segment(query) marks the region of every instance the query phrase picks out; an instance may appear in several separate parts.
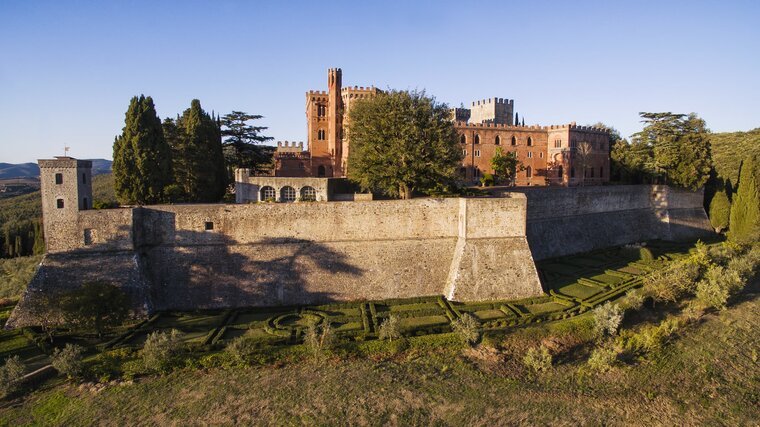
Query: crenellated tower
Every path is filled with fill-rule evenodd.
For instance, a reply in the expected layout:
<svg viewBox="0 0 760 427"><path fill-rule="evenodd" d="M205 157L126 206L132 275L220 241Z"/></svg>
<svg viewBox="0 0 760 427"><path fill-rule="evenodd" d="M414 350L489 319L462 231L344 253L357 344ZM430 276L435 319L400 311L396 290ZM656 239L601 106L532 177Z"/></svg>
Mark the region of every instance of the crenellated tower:
<svg viewBox="0 0 760 427"><path fill-rule="evenodd" d="M69 157L56 157L55 159L39 160L42 203L43 225L47 252L60 252L80 247L88 236L79 236L77 227L79 211L92 208L92 188L91 179L92 162L87 160L79 160Z"/></svg>
<svg viewBox="0 0 760 427"><path fill-rule="evenodd" d="M328 70L328 110L327 114L328 122L327 136L328 150L333 162L332 166L333 176L340 177L345 175L342 165L342 139L343 117L343 105L341 93L342 85L342 72L340 68L332 68Z"/></svg>

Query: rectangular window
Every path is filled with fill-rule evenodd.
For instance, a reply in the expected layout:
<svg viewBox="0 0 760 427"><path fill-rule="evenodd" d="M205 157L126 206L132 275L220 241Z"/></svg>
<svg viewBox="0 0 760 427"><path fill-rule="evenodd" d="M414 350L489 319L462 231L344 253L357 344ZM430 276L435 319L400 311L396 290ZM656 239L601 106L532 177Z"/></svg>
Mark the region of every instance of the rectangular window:
<svg viewBox="0 0 760 427"><path fill-rule="evenodd" d="M528 158L532 158L532 152L528 152L527 155Z"/></svg>
<svg viewBox="0 0 760 427"><path fill-rule="evenodd" d="M59 185L63 183L63 175L60 173L56 173L55 176L55 182L58 186Z"/></svg>
<svg viewBox="0 0 760 427"><path fill-rule="evenodd" d="M465 148L463 151L462 149L463 156L467 156L467 151Z"/></svg>
<svg viewBox="0 0 760 427"><path fill-rule="evenodd" d="M475 150L475 157L480 157L480 150Z"/></svg>
<svg viewBox="0 0 760 427"><path fill-rule="evenodd" d="M213 230L214 228L214 223L212 222L209 221L205 222L205 230L208 231Z"/></svg>
<svg viewBox="0 0 760 427"><path fill-rule="evenodd" d="M64 207L64 200L62 199L57 199L57 208L59 209L63 209Z"/></svg>
<svg viewBox="0 0 760 427"><path fill-rule="evenodd" d="M543 158L543 152L540 152L539 154L539 158Z"/></svg>
<svg viewBox="0 0 760 427"><path fill-rule="evenodd" d="M555 139L554 146L556 148L561 148L561 141L562 143L561 139L557 139L556 141Z"/></svg>

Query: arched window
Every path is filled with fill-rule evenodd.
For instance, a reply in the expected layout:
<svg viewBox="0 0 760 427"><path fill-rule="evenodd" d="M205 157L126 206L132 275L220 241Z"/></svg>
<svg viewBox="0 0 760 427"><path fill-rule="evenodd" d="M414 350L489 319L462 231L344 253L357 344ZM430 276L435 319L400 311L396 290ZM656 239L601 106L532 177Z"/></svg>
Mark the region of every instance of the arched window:
<svg viewBox="0 0 760 427"><path fill-rule="evenodd" d="M462 144L466 144L466 138L464 134L463 133L460 137L460 143Z"/></svg>
<svg viewBox="0 0 760 427"><path fill-rule="evenodd" d="M316 201L316 192L314 188L309 186L304 186L306 187L302 187L300 191L301 195L301 200L306 201Z"/></svg>
<svg viewBox="0 0 760 427"><path fill-rule="evenodd" d="M318 131L318 140L325 140L325 130L321 129L319 130Z"/></svg>
<svg viewBox="0 0 760 427"><path fill-rule="evenodd" d="M532 176L532 169L529 165L526 169L526 176L527 178L531 178Z"/></svg>
<svg viewBox="0 0 760 427"><path fill-rule="evenodd" d="M479 134L478 136L477 133L474 137L474 144L479 144L480 142Z"/></svg>
<svg viewBox="0 0 760 427"><path fill-rule="evenodd" d="M285 202L294 202L296 199L296 191L293 187L289 186L284 186L280 191L280 201Z"/></svg>
<svg viewBox="0 0 760 427"><path fill-rule="evenodd" d="M276 197L276 193L274 188L270 186L263 186L260 191L261 195L261 201L275 201Z"/></svg>
<svg viewBox="0 0 760 427"><path fill-rule="evenodd" d="M514 146L516 145L517 141L515 136L512 136L511 141L511 145Z"/></svg>
<svg viewBox="0 0 760 427"><path fill-rule="evenodd" d="M322 165L321 164L318 168L318 176L320 177L324 177L325 175L325 167Z"/></svg>
<svg viewBox="0 0 760 427"><path fill-rule="evenodd" d="M532 146L532 138L530 137L528 137L527 142L527 146Z"/></svg>
<svg viewBox="0 0 760 427"><path fill-rule="evenodd" d="M495 145L500 145L500 137L497 135L495 138Z"/></svg>

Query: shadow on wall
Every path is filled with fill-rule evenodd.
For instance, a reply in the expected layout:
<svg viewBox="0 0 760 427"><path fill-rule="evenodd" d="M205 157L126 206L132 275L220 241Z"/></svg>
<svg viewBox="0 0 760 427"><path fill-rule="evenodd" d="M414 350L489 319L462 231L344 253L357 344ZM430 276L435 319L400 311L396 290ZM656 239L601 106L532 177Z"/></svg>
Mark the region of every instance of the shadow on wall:
<svg viewBox="0 0 760 427"><path fill-rule="evenodd" d="M201 231L176 230L175 213L143 208L135 232L136 244L151 283L151 299L155 310L183 310L205 308L310 304L334 301L336 295L330 291L333 278L342 276L359 281L363 275L363 270L348 263L346 255L327 246L307 239L279 238L266 238L254 243L241 244L218 230L218 224L203 225L211 229Z"/></svg>

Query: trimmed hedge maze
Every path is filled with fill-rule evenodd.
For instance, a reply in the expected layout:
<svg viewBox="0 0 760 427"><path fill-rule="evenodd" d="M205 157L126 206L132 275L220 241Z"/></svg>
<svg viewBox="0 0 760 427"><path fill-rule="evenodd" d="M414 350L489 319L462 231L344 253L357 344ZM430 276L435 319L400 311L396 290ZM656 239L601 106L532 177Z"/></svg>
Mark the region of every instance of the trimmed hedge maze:
<svg viewBox="0 0 760 427"><path fill-rule="evenodd" d="M451 332L451 323L466 313L476 317L483 329L494 330L534 323L564 319L583 313L604 302L612 300L641 285L643 275L687 254L692 245L655 241L643 247L624 247L547 260L538 263L538 269L547 295L520 300L461 303L447 301L442 295L403 299L329 304L305 307L282 307L160 313L126 331L106 344L106 348L125 347L140 347L149 333L158 330L179 329L188 345L200 348L219 347L236 338L244 335L262 346L298 344L309 326L329 323L341 340L362 341L376 338L379 325L391 315L398 316L403 336L418 336Z"/></svg>

